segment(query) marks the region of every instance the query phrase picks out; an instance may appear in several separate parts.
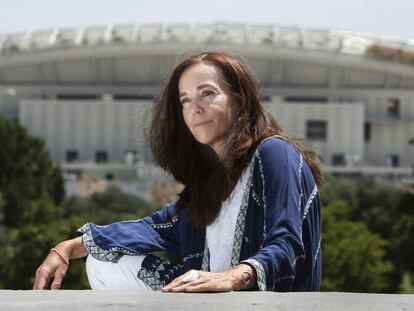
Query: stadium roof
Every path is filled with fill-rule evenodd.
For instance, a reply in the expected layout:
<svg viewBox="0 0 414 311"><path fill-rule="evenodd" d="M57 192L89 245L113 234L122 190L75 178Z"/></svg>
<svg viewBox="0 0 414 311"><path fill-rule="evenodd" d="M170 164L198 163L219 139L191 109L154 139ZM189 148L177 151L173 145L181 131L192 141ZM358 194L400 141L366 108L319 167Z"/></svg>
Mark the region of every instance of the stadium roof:
<svg viewBox="0 0 414 311"><path fill-rule="evenodd" d="M376 38L356 33L334 30L326 30L270 25L266 26L235 24L199 24L195 25L185 24L154 24L134 25L111 25L100 27L84 27L68 29L56 29L7 35L1 35L0 40L0 54L6 54L30 52L52 49L64 49L82 46L94 46L118 44L182 43L205 44L260 45L268 45L315 50L322 50L348 54L359 55L367 54L381 57L385 59L414 62L414 45L409 41Z"/></svg>
<svg viewBox="0 0 414 311"><path fill-rule="evenodd" d="M9 83L29 82L38 83L144 83L148 84L159 83L164 79L166 70L182 52L193 49L225 49L247 58L262 82L266 84L274 84L281 79L276 75L285 75L284 81L299 85L325 85L334 71L343 77L343 86L387 87L414 88L414 45L407 41L377 38L351 32L270 25L226 24L143 24L141 25L110 25L103 27L85 27L66 29L54 29L43 31L6 35L0 36L0 82ZM341 67L333 71L332 67Z"/></svg>

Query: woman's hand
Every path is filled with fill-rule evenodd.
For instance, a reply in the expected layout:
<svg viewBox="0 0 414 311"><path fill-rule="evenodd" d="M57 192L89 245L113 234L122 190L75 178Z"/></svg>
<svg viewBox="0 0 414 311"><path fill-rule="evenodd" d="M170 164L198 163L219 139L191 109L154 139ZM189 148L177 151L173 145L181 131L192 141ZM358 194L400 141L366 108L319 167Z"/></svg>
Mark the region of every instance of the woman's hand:
<svg viewBox="0 0 414 311"><path fill-rule="evenodd" d="M246 282L242 279L241 272L246 271L253 277L250 281L251 285L256 283L256 277L252 268L248 265L243 264L235 268L231 268L223 271L224 272L213 272L197 271L200 275L195 281L183 282L183 279L191 273L191 270L176 278L161 290L164 292L227 292L240 289L244 287Z"/></svg>
<svg viewBox="0 0 414 311"><path fill-rule="evenodd" d="M41 290L46 289L52 278L51 289L60 289L62 281L65 275L68 268L68 263L69 259L83 257L87 255L87 252L83 245L82 240L82 236L74 239L65 241L58 244L55 248L58 252L50 252L43 262L39 267L36 272L35 283L34 281L33 289L37 289ZM63 255L64 259L60 257Z"/></svg>

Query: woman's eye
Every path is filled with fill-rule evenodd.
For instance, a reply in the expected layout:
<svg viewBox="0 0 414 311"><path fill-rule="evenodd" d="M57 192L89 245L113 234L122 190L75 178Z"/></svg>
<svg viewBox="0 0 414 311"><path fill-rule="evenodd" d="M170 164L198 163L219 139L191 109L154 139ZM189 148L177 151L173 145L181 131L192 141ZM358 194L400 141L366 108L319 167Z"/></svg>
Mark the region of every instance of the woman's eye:
<svg viewBox="0 0 414 311"><path fill-rule="evenodd" d="M188 99L183 99L181 102L182 106L183 105L188 102Z"/></svg>
<svg viewBox="0 0 414 311"><path fill-rule="evenodd" d="M215 93L209 90L206 90L202 92L202 96L204 97L205 96L209 96L214 94Z"/></svg>

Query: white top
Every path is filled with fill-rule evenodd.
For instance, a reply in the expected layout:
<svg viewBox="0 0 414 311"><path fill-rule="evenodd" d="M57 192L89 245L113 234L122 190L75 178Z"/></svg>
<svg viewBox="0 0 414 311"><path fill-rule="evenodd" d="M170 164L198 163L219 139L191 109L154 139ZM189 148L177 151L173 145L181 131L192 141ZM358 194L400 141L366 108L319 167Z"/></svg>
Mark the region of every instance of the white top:
<svg viewBox="0 0 414 311"><path fill-rule="evenodd" d="M206 231L206 237L210 254L210 272L219 272L230 267L232 254L234 235L237 218L241 205L243 197L247 184L249 172L249 167L247 167L243 173L228 199L222 203L220 212L216 220L212 224L207 226Z"/></svg>

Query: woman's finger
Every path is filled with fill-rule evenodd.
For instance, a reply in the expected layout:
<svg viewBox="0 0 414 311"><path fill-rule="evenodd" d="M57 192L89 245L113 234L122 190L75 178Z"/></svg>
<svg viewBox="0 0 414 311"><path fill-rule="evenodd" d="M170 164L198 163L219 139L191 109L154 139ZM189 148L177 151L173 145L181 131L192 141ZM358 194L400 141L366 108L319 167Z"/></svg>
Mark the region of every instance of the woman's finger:
<svg viewBox="0 0 414 311"><path fill-rule="evenodd" d="M190 275L191 271L193 271L194 270L190 270L176 278L166 286L162 288L162 291L170 291L171 289L182 285L187 283L183 283L183 278L184 278ZM200 271L196 271L199 273L199 278L201 277L201 273Z"/></svg>
<svg viewBox="0 0 414 311"><path fill-rule="evenodd" d="M66 273L67 269L67 265L65 264L59 266L55 273L53 282L51 285L51 289L53 290L60 289L62 281Z"/></svg>
<svg viewBox="0 0 414 311"><path fill-rule="evenodd" d="M49 270L43 267L41 267L37 270L35 283L32 289L44 289L50 278L51 274Z"/></svg>
<svg viewBox="0 0 414 311"><path fill-rule="evenodd" d="M210 282L206 282L197 285L189 286L184 289L185 292L215 292L219 291L217 285L214 283Z"/></svg>
<svg viewBox="0 0 414 311"><path fill-rule="evenodd" d="M207 281L206 279L198 279L193 281L185 283L181 283L180 285L175 287L170 290L173 292L185 292L187 288L198 285L208 282Z"/></svg>
<svg viewBox="0 0 414 311"><path fill-rule="evenodd" d="M167 285L161 289L163 290L161 291L169 291L170 289L175 287L182 283L181 278L182 280L182 276L180 276L176 278Z"/></svg>

